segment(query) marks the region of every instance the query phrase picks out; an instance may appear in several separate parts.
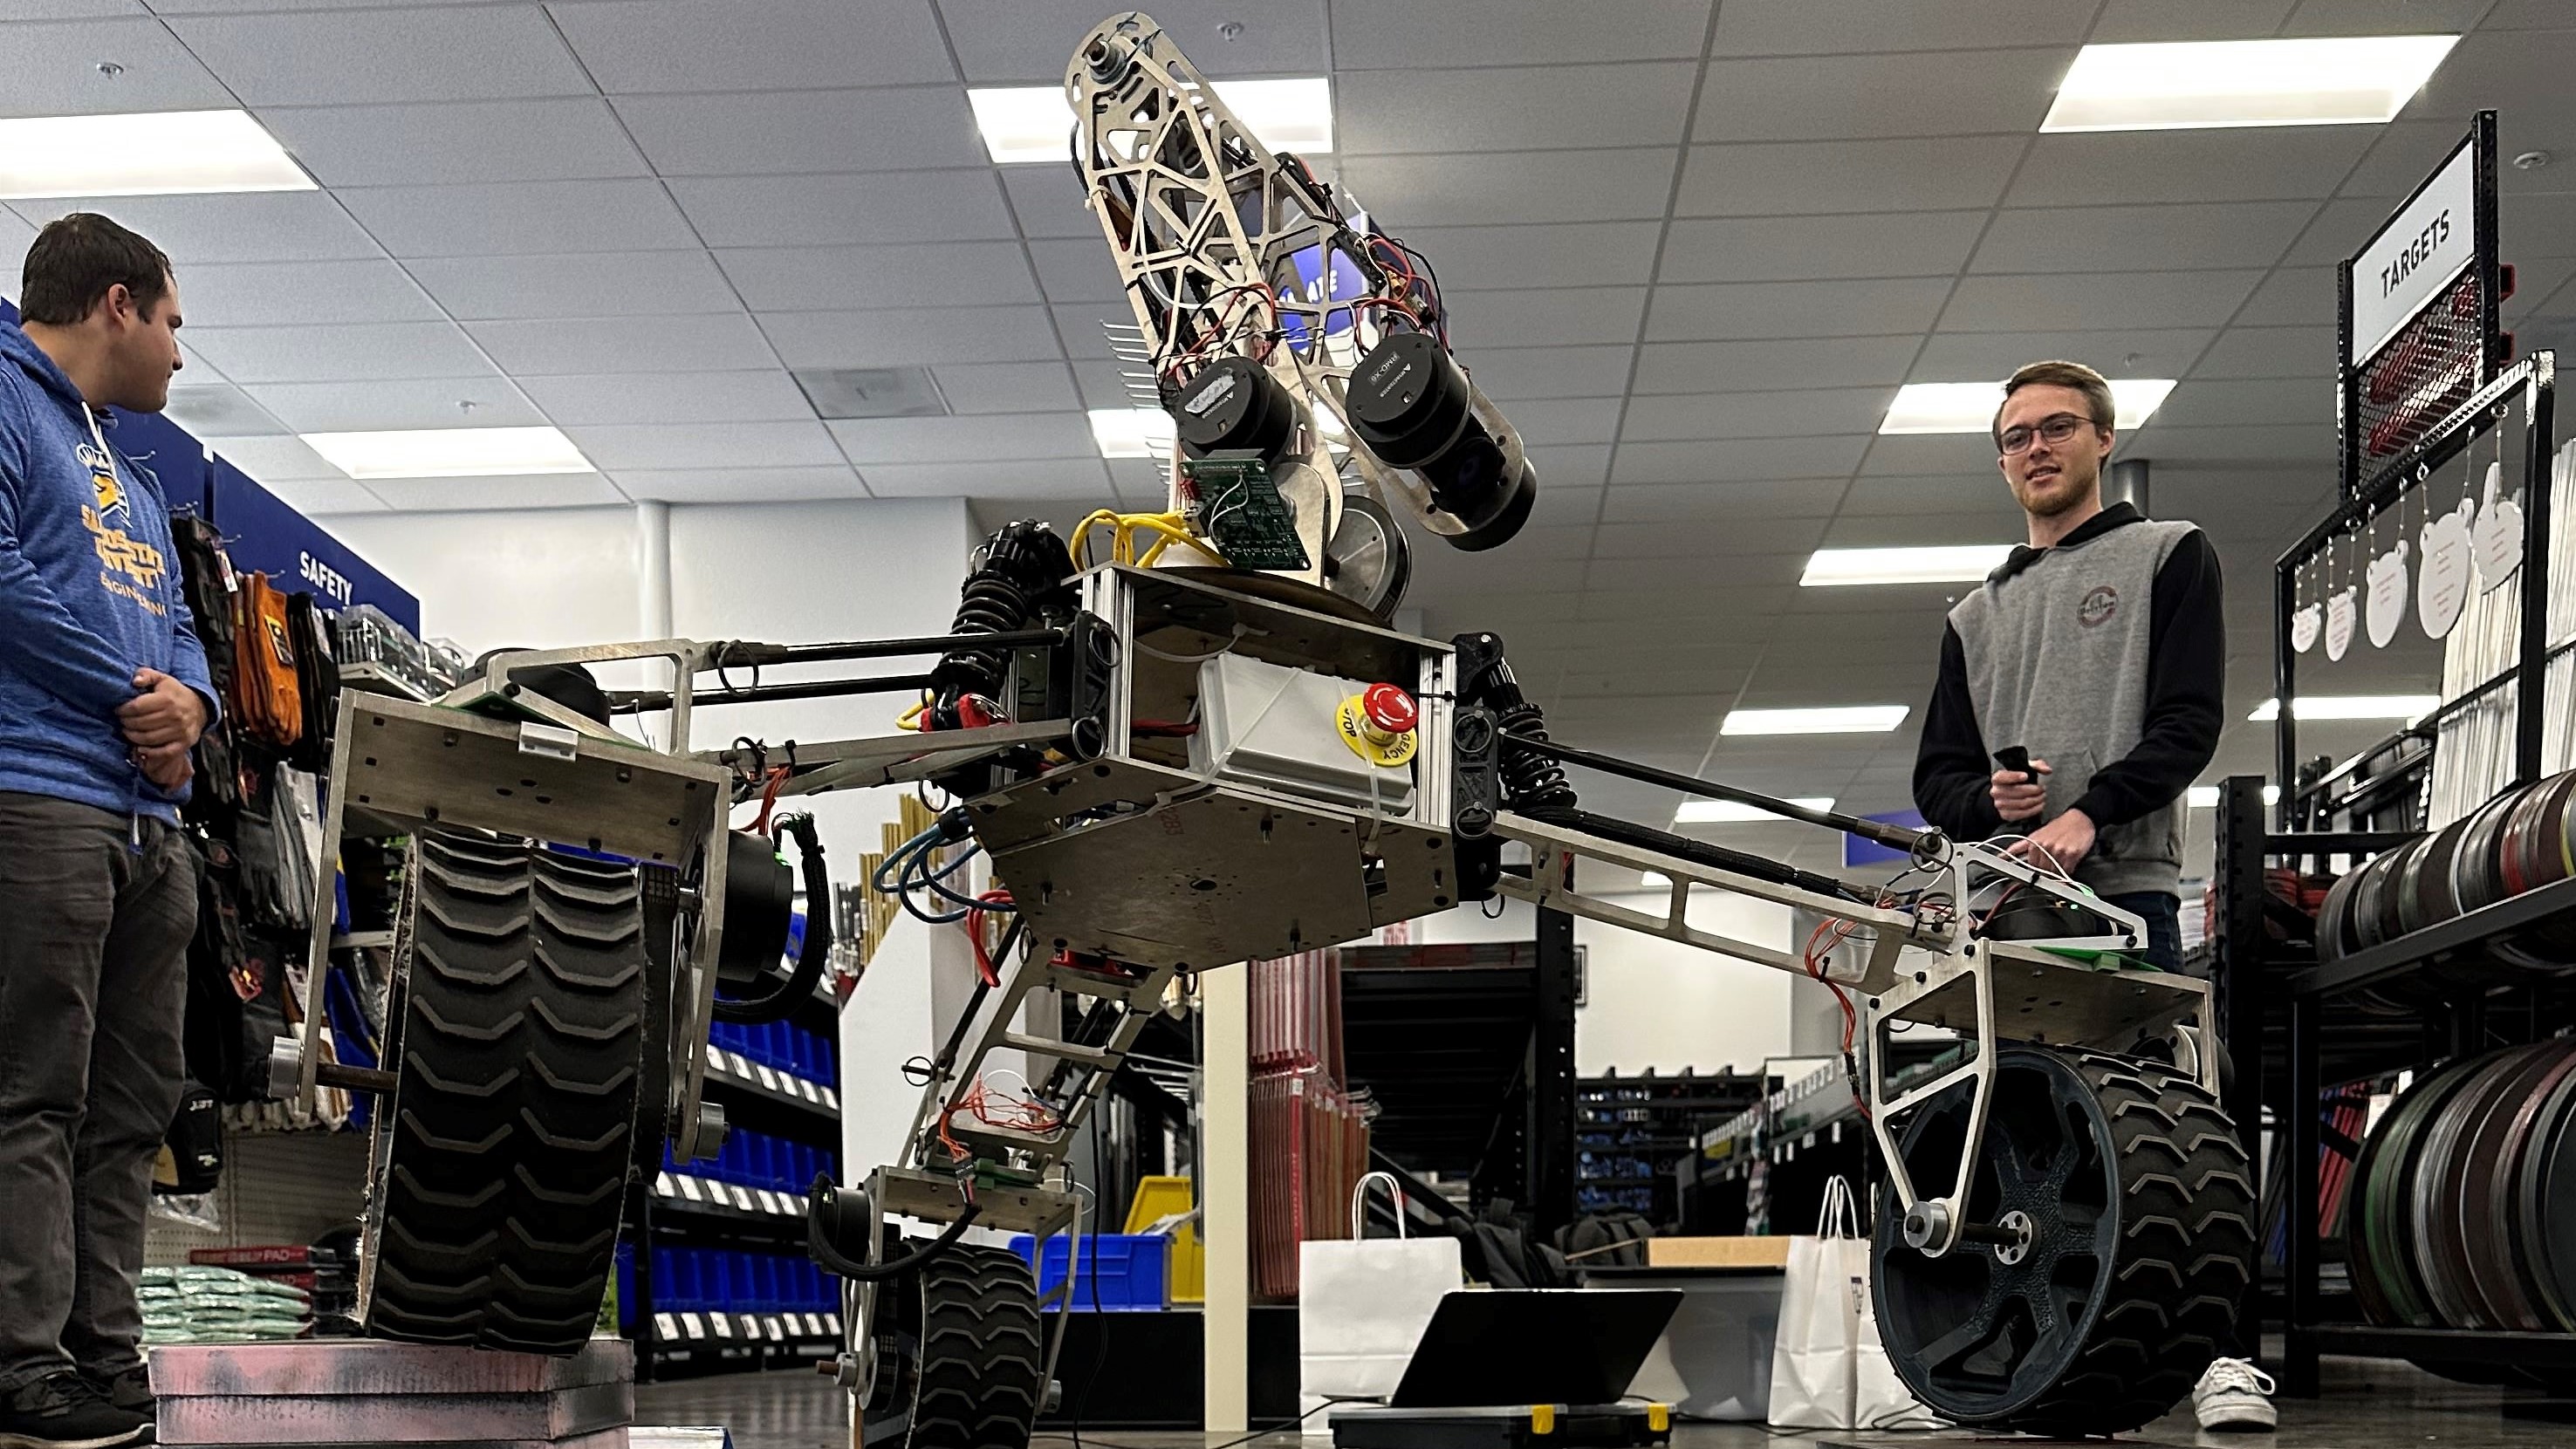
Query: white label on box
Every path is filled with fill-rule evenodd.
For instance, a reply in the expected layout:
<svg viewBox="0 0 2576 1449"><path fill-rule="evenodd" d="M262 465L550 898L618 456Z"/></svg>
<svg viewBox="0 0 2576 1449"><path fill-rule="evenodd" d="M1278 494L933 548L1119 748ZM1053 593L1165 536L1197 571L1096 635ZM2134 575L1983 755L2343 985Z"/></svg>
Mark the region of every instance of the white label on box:
<svg viewBox="0 0 2576 1449"><path fill-rule="evenodd" d="M717 1336L721 1338L730 1338L734 1336L733 1329L726 1316L722 1314L710 1315L713 1328Z"/></svg>
<svg viewBox="0 0 2576 1449"><path fill-rule="evenodd" d="M808 1102L819 1102L821 1094L816 1084L810 1081L798 1079L797 1086L801 1094Z"/></svg>
<svg viewBox="0 0 2576 1449"><path fill-rule="evenodd" d="M764 1065L754 1064L754 1072L762 1085L771 1090L778 1090L779 1078L770 1068Z"/></svg>
<svg viewBox="0 0 2576 1449"><path fill-rule="evenodd" d="M779 1199L775 1193L769 1190L763 1189L758 1191L757 1195L762 1211L773 1214L780 1214L783 1210Z"/></svg>
<svg viewBox="0 0 2576 1449"><path fill-rule="evenodd" d="M680 1332L673 1314L665 1312L654 1314L654 1322L658 1339L666 1341L678 1337Z"/></svg>
<svg viewBox="0 0 2576 1449"><path fill-rule="evenodd" d="M836 1093L830 1087L823 1087L821 1091L822 1105L831 1110L837 1111L838 1101Z"/></svg>
<svg viewBox="0 0 2576 1449"><path fill-rule="evenodd" d="M765 1324L768 1334L773 1340L784 1341L788 1335L788 1331L780 1318L773 1315L766 1319Z"/></svg>
<svg viewBox="0 0 2576 1449"><path fill-rule="evenodd" d="M746 1211L753 1210L754 1202L749 1190L735 1184L730 1190L737 1206Z"/></svg>
<svg viewBox="0 0 2576 1449"><path fill-rule="evenodd" d="M829 1333L836 1336L842 1332L841 1318L837 1312L833 1311L823 1315Z"/></svg>
<svg viewBox="0 0 2576 1449"><path fill-rule="evenodd" d="M703 1200L699 1181L694 1176L678 1175L676 1181L681 1194L687 1201L696 1202Z"/></svg>
<svg viewBox="0 0 2576 1449"><path fill-rule="evenodd" d="M657 1177L654 1190L657 1196L668 1198L674 1196L676 1192L673 1175L668 1172L662 1172Z"/></svg>
<svg viewBox="0 0 2576 1449"><path fill-rule="evenodd" d="M693 1313L681 1314L682 1324L688 1338L695 1340L704 1338L706 1333L699 1316Z"/></svg>

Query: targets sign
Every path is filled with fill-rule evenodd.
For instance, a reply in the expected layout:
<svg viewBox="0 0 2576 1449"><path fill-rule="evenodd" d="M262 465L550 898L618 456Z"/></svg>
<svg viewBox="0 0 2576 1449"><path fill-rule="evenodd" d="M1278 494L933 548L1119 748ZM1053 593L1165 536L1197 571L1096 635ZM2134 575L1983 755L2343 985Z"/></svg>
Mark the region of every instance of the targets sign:
<svg viewBox="0 0 2576 1449"><path fill-rule="evenodd" d="M2356 367L2376 354L2402 327L2456 279L2477 258L2477 148L2465 141L2414 197L2347 266L2352 310L2346 364Z"/></svg>

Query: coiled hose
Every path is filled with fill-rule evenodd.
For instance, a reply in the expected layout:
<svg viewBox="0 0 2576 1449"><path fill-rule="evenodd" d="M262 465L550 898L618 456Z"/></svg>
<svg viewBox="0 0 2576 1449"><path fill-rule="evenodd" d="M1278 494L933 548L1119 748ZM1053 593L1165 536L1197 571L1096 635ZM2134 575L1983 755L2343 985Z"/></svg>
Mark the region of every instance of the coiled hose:
<svg viewBox="0 0 2576 1449"><path fill-rule="evenodd" d="M1549 739L1541 708L1523 699L1498 711L1497 722L1505 737L1498 747L1497 762L1508 801L1518 809L1573 807L1577 798L1561 764L1552 756L1513 741L1512 736L1539 741Z"/></svg>

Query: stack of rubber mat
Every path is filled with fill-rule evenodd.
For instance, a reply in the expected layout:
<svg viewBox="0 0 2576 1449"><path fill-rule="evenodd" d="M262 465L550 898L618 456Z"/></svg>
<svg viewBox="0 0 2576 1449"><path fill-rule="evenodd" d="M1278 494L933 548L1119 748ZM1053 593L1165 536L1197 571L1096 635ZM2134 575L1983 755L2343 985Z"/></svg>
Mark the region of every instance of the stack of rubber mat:
<svg viewBox="0 0 2576 1449"><path fill-rule="evenodd" d="M2382 1119L2359 1153L2345 1234L2354 1296L2370 1322L2388 1326L2576 1332L2576 1041L2556 1039L2455 1061L2422 1075Z"/></svg>
<svg viewBox="0 0 2576 1449"><path fill-rule="evenodd" d="M2320 960L2331 962L2519 894L2576 876L2576 832L2569 827L2576 810L2576 771L2510 790L2453 823L2380 855L2336 881L2319 909L2317 947ZM2513 968L2553 970L2576 968L2576 919L2545 921L2487 949L2492 961Z"/></svg>

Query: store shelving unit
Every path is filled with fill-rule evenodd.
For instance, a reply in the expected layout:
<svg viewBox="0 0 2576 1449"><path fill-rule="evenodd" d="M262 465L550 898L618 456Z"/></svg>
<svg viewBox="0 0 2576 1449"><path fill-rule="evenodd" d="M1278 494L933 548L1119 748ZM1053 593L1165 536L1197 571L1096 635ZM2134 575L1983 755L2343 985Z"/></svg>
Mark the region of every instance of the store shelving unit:
<svg viewBox="0 0 2576 1449"><path fill-rule="evenodd" d="M1679 1228L1682 1216L1674 1159L1691 1154L1706 1129L1739 1113L1761 1095L1762 1077L1728 1070L1704 1077L1689 1069L1674 1077L1649 1070L1636 1076L1608 1075L1576 1080L1575 1163L1578 1211L1633 1211L1663 1228Z"/></svg>

